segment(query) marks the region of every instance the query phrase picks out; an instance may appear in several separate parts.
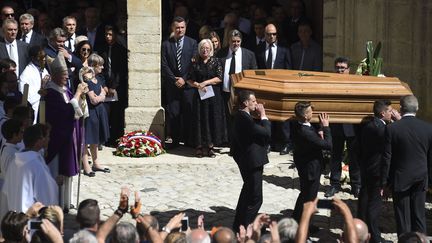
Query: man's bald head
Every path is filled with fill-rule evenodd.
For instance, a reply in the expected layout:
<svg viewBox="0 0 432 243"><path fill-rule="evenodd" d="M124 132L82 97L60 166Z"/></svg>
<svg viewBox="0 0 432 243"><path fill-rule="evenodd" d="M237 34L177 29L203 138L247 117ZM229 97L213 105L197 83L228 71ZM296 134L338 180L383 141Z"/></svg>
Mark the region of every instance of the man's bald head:
<svg viewBox="0 0 432 243"><path fill-rule="evenodd" d="M230 229L226 227L220 227L216 232L213 237L213 241L216 243L236 243L236 238L234 232Z"/></svg>
<svg viewBox="0 0 432 243"><path fill-rule="evenodd" d="M187 237L187 242L190 243L210 243L211 241L210 237L207 232L202 229L193 229Z"/></svg>
<svg viewBox="0 0 432 243"><path fill-rule="evenodd" d="M272 44L276 42L277 40L277 29L275 25L273 24L268 24L265 28L265 37L266 41L268 44Z"/></svg>
<svg viewBox="0 0 432 243"><path fill-rule="evenodd" d="M369 232L368 231L368 227L361 219L355 218L353 220L358 238L359 240L359 242L364 243L369 242L370 236Z"/></svg>

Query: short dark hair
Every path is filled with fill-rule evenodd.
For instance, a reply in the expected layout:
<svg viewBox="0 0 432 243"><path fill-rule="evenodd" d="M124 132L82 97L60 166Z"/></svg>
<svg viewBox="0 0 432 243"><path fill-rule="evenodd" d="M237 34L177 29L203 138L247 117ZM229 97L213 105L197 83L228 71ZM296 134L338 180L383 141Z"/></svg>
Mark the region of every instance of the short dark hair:
<svg viewBox="0 0 432 243"><path fill-rule="evenodd" d="M20 103L16 98L12 97L6 97L6 98L3 104L3 108L6 114L9 114L10 109L11 110L13 111ZM1 83L0 86L1 88Z"/></svg>
<svg viewBox="0 0 432 243"><path fill-rule="evenodd" d="M255 95L256 94L252 91L248 90L243 90L239 92L238 96L237 100L238 98L238 104L241 109L242 107L244 102L248 100L249 100L251 95Z"/></svg>
<svg viewBox="0 0 432 243"><path fill-rule="evenodd" d="M334 62L334 66L335 65L338 63L346 63L349 68L350 66L350 62L348 58L344 57L337 57Z"/></svg>
<svg viewBox="0 0 432 243"><path fill-rule="evenodd" d="M88 228L92 227L98 223L99 222L100 214L100 210L98 205L98 201L93 199L87 199L82 201L79 205L76 218L79 224L80 224L80 228Z"/></svg>
<svg viewBox="0 0 432 243"><path fill-rule="evenodd" d="M187 23L186 22L184 18L180 16L177 16L173 18L172 23L173 24L175 22L179 22L177 23L183 22Z"/></svg>
<svg viewBox="0 0 432 243"><path fill-rule="evenodd" d="M26 148L31 148L35 145L37 141L47 136L48 134L49 129L48 125L38 123L27 128L24 132L23 138L24 144Z"/></svg>
<svg viewBox="0 0 432 243"><path fill-rule="evenodd" d="M105 33L108 31L112 31L114 35L116 35L120 32L119 31L117 26L110 25L106 25L105 28Z"/></svg>
<svg viewBox="0 0 432 243"><path fill-rule="evenodd" d="M8 120L4 122L1 128L1 131L5 139L8 140L12 139L14 135L20 133L22 125L23 124L22 121L15 119L8 119Z"/></svg>
<svg viewBox="0 0 432 243"><path fill-rule="evenodd" d="M22 212L18 213L13 211L10 211L6 213L1 222L1 231L5 240L8 242L22 242L24 238L23 233L22 235L23 230L26 225L28 220L28 216Z"/></svg>
<svg viewBox="0 0 432 243"><path fill-rule="evenodd" d="M424 234L417 232L405 232L399 236L398 241L400 243L418 243L427 242L426 236Z"/></svg>
<svg viewBox="0 0 432 243"><path fill-rule="evenodd" d="M23 122L24 121L31 118L30 109L28 106L24 106L20 105L16 107L15 108L13 112L12 118L17 119Z"/></svg>
<svg viewBox="0 0 432 243"><path fill-rule="evenodd" d="M155 217L151 215L141 215L144 217L150 217L150 227L152 227L154 229L159 230L159 223L156 217ZM144 228L143 224L139 223L137 223L136 226L137 231L139 236L141 237L145 235L148 231L149 230Z"/></svg>
<svg viewBox="0 0 432 243"><path fill-rule="evenodd" d="M381 112L385 111L387 108L387 107L391 105L391 102L388 100L378 100L374 102L373 108L374 116L379 117L381 116Z"/></svg>
<svg viewBox="0 0 432 243"><path fill-rule="evenodd" d="M44 47L43 49L42 46L36 45L35 46L31 46L29 49L29 54L30 58L36 58L41 51L44 51Z"/></svg>
<svg viewBox="0 0 432 243"><path fill-rule="evenodd" d="M262 25L264 28L267 24L266 20L261 18L262 19L258 19L253 22L254 27L256 25Z"/></svg>
<svg viewBox="0 0 432 243"><path fill-rule="evenodd" d="M9 69L12 65L12 67L16 67L16 62L9 58L3 58L1 59L0 60L0 69Z"/></svg>
<svg viewBox="0 0 432 243"><path fill-rule="evenodd" d="M310 102L308 101L300 101L295 104L295 106L294 111L296 116L299 118L303 118L305 117L305 113L307 108L312 106Z"/></svg>

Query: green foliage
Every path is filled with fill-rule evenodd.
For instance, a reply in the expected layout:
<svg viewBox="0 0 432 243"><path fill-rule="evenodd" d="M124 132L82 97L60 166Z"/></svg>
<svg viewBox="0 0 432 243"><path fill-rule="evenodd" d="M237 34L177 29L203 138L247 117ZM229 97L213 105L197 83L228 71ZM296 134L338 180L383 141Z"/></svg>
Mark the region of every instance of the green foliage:
<svg viewBox="0 0 432 243"><path fill-rule="evenodd" d="M364 75L377 76L381 74L382 74L381 71L383 63L383 58L379 56L381 51L382 45L380 41L374 49L373 42L371 41L367 41L366 44L366 58L364 59L360 62L356 71L356 74L360 75Z"/></svg>

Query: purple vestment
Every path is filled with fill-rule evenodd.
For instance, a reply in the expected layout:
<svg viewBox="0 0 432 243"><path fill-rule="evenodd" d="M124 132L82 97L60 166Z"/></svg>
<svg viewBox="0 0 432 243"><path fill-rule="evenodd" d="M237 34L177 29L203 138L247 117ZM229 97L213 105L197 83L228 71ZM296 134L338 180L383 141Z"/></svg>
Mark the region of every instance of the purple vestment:
<svg viewBox="0 0 432 243"><path fill-rule="evenodd" d="M73 176L79 173L79 166L78 164L82 155L83 147L83 127L80 121L82 118L78 120L75 119L75 112L72 104L66 103L61 93L54 89L50 88L46 89L47 93L44 97L46 104L46 121L51 127L50 139L48 147L48 152L46 160L48 164L52 161L57 154L59 155L59 174L66 176ZM74 97L68 89L66 92L70 100Z"/></svg>

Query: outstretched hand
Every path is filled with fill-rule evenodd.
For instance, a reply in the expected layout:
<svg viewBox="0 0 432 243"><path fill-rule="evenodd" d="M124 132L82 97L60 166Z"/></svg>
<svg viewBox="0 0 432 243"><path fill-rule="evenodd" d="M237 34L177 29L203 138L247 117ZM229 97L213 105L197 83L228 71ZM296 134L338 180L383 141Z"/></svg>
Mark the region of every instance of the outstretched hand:
<svg viewBox="0 0 432 243"><path fill-rule="evenodd" d="M322 126L324 127L328 127L329 125L329 115L326 113L320 113L319 115L319 119Z"/></svg>
<svg viewBox="0 0 432 243"><path fill-rule="evenodd" d="M135 198L135 203L130 208L130 213L132 216L132 218L137 218L139 215L141 211L141 206L142 206L139 194L136 190L134 194Z"/></svg>

